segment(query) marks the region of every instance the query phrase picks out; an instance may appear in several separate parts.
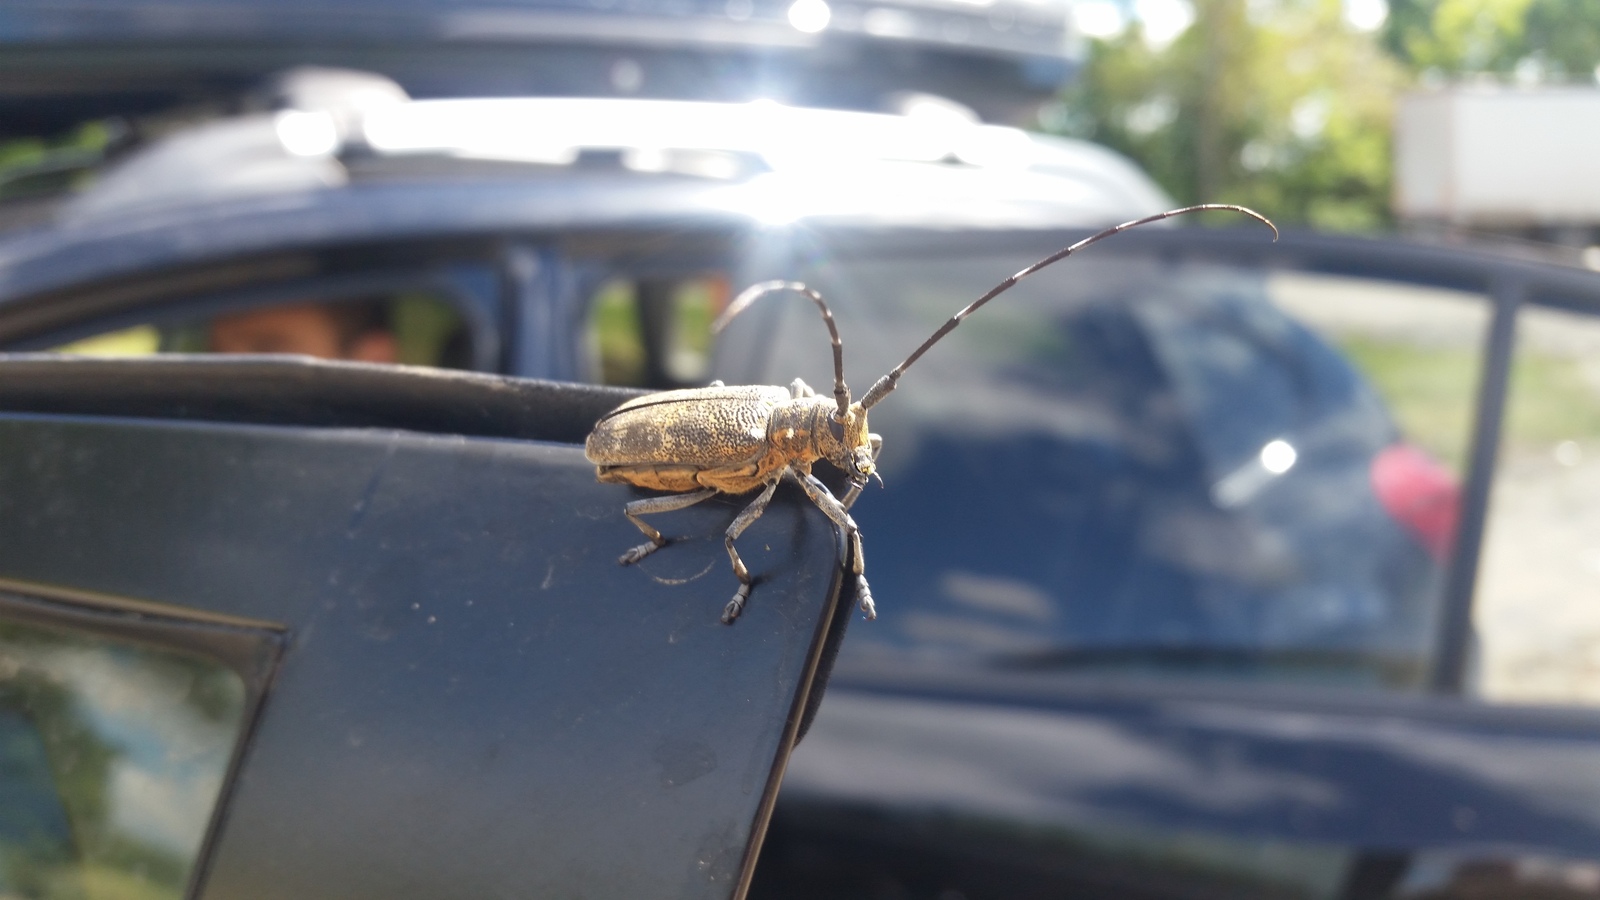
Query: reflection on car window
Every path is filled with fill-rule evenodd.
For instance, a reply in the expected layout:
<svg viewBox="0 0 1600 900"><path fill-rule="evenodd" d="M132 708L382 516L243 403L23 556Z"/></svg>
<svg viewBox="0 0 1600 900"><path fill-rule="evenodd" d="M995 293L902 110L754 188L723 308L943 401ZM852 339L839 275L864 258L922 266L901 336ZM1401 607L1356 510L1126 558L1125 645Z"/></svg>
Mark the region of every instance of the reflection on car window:
<svg viewBox="0 0 1600 900"><path fill-rule="evenodd" d="M845 653L1034 668L1312 681L1399 688L1420 688L1427 671L1445 536L1456 485L1391 415L1382 390L1333 342L1281 310L1276 279L1261 271L1104 255L1022 284L964 324L908 374L899 391L873 412L873 430L886 436L880 467L887 489L868 492L853 512L867 537L874 593L897 602L896 614L852 639ZM835 303L852 379L871 383L959 308L1051 248L1029 253L833 259L812 277ZM798 373L815 385L829 380L828 347L807 304L785 303L762 360L761 382L782 384ZM1352 280L1351 292L1382 290L1382 283ZM749 328L728 340L758 340Z"/></svg>
<svg viewBox="0 0 1600 900"><path fill-rule="evenodd" d="M74 900L101 898L175 898L183 896L243 721L246 691L237 673L217 663L151 647L0 620L0 896Z"/></svg>
<svg viewBox="0 0 1600 900"><path fill-rule="evenodd" d="M1269 276L1269 295L1276 306L1316 331L1376 387L1389 411L1398 422L1408 442L1415 444L1457 477L1464 472L1482 344L1489 320L1487 298L1477 293L1361 279L1284 272Z"/></svg>
<svg viewBox="0 0 1600 900"><path fill-rule="evenodd" d="M1265 282L1241 279L1237 273L1193 273L1183 293L1171 295L1168 302L1142 302L1133 307L1184 408L1193 435L1213 478L1224 481L1261 468L1264 450L1270 467L1291 467L1305 448L1347 441L1362 449L1392 441L1396 435L1377 395L1338 353L1299 323L1273 309ZM1243 499L1225 493L1219 498L1224 505ZM1266 450L1277 441L1280 449Z"/></svg>
<svg viewBox="0 0 1600 900"><path fill-rule="evenodd" d="M457 368L469 368L471 358L467 332L461 317L448 302L423 292L392 296L331 301L297 300L229 310L198 319L181 319L167 325L146 324L96 335L54 348L55 352L92 356L132 356L168 352L198 353L301 354L319 358Z"/></svg>

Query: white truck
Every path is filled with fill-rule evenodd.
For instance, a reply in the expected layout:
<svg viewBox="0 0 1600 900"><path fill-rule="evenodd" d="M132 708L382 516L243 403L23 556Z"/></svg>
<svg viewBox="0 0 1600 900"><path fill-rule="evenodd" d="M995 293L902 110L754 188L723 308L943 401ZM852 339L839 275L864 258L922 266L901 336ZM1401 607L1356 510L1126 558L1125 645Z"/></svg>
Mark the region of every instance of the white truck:
<svg viewBox="0 0 1600 900"><path fill-rule="evenodd" d="M1412 93L1403 98L1398 109L1395 136L1394 208L1401 221L1500 231L1582 245L1595 243L1600 224L1600 88L1552 87L1530 89L1490 86L1469 86Z"/></svg>

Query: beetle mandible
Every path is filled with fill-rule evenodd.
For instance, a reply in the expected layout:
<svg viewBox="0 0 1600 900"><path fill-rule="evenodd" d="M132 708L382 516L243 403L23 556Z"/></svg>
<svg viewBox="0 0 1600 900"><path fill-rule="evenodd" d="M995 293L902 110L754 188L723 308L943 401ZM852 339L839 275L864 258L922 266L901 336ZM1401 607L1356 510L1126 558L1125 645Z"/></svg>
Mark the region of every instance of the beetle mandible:
<svg viewBox="0 0 1600 900"><path fill-rule="evenodd" d="M833 397L819 396L798 377L788 388L772 386L726 386L718 381L707 387L653 393L628 401L600 419L586 441L585 453L603 483L623 483L669 493L627 502L623 514L650 540L621 554L619 564L633 565L669 542L640 516L687 508L719 493L740 494L761 490L725 531L725 545L740 585L720 618L730 625L741 613L751 592L752 579L734 544L743 531L765 511L780 481L794 481L848 538L860 609L869 621L877 616L865 576L860 531L848 512L874 472L881 439L868 431L867 412L895 389L902 374L967 316L1026 277L1088 245L1131 228L1202 210L1232 210L1268 224L1277 240L1278 228L1261 213L1232 204L1203 204L1168 211L1127 222L1089 236L1013 274L950 318L908 357L880 379L854 404L844 377L841 339L829 308L819 293L799 282L773 281L759 283L743 291L711 326L714 334L759 297L779 291L799 292L817 304L831 338L834 373ZM810 470L818 460L826 460L845 474L852 486L840 500Z"/></svg>

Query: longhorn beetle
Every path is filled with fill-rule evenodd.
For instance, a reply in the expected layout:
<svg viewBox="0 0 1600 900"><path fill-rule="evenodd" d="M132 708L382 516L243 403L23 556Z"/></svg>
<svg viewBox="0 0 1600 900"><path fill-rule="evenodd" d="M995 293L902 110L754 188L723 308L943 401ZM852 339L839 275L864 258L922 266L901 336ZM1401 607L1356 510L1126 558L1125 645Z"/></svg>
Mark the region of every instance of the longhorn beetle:
<svg viewBox="0 0 1600 900"><path fill-rule="evenodd" d="M848 537L861 612L870 620L877 614L865 577L860 531L848 512L874 471L881 438L868 432L866 412L892 392L904 372L970 314L1024 278L1086 246L1126 230L1171 217L1203 210L1232 210L1257 219L1279 233L1269 218L1245 207L1223 204L1202 204L1151 215L1101 231L1052 254L1010 276L950 318L903 361L875 383L861 400L854 404L844 378L842 342L828 306L818 292L798 282L772 281L755 284L740 294L711 326L714 334L758 298L770 293L793 290L816 303L831 337L834 372L833 399L819 396L798 377L787 389L774 386L726 386L717 381L708 387L652 393L626 402L600 419L586 441L586 458L596 465L599 482L624 483L670 493L631 501L624 506L624 515L650 539L619 556L622 566L636 563L667 544L667 539L640 516L687 508L719 493L743 494L760 488L760 493L734 520L725 533L725 545L740 587L721 615L722 622L731 624L742 612L753 582L734 542L764 512L781 480L793 481ZM810 470L817 460L826 460L845 473L852 485L841 501Z"/></svg>

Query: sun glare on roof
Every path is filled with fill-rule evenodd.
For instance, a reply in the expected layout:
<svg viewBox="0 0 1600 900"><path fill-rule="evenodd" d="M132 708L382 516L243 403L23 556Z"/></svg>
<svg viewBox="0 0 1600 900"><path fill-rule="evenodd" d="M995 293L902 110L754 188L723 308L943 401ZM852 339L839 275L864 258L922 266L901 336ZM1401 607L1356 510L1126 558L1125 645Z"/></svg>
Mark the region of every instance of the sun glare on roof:
<svg viewBox="0 0 1600 900"><path fill-rule="evenodd" d="M324 156L335 152L339 145L339 135L331 116L325 113L289 110L279 113L275 119L275 130L280 142L286 151L295 156Z"/></svg>
<svg viewBox="0 0 1600 900"><path fill-rule="evenodd" d="M807 33L819 33L826 28L831 18L831 10L825 0L796 0L788 9L787 17L790 24L797 30Z"/></svg>

